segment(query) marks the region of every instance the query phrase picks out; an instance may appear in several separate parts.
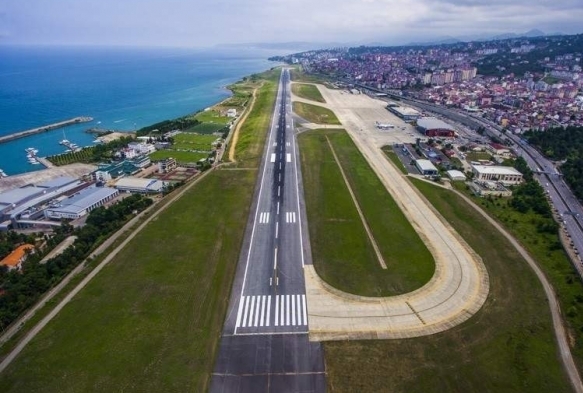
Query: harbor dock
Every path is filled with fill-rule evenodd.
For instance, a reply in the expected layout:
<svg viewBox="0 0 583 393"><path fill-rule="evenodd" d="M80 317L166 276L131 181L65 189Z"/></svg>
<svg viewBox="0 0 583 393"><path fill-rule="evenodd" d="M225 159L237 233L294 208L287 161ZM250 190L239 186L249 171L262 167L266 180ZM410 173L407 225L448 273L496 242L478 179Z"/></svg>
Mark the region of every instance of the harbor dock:
<svg viewBox="0 0 583 393"><path fill-rule="evenodd" d="M91 117L76 117L71 119L60 122L31 129L11 134L10 135L0 136L0 143L3 143L28 136L45 132L75 124L89 122L94 119Z"/></svg>

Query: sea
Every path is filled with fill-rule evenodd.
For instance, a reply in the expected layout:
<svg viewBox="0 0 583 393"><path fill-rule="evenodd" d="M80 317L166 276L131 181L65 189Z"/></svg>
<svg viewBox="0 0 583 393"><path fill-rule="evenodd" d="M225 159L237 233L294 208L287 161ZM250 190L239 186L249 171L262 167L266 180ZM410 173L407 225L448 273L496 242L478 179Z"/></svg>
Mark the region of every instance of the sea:
<svg viewBox="0 0 583 393"><path fill-rule="evenodd" d="M129 132L157 122L182 116L207 108L232 95L225 87L248 75L266 70L278 64L267 60L271 55L282 54L259 49L241 48L192 49L178 48L62 47L26 47L0 46L0 135L5 135L54 123L80 116L92 117L94 121L74 125L0 144L0 168L10 176L45 168L41 165L35 165L28 162L25 149L34 148L38 150L38 156L43 157L65 152L66 147L58 144L63 138L81 146L91 146L96 136L85 131L92 127Z"/></svg>

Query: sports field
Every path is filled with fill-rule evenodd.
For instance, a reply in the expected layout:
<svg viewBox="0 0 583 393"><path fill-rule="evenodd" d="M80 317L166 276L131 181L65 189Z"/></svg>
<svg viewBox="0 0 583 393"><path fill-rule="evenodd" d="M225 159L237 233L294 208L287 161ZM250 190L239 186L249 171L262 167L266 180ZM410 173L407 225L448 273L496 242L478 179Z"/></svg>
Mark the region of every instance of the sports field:
<svg viewBox="0 0 583 393"><path fill-rule="evenodd" d="M218 137L214 135L204 135L189 133L181 133L173 136L174 142L171 148L182 150L204 150L211 152L213 142L217 141Z"/></svg>
<svg viewBox="0 0 583 393"><path fill-rule="evenodd" d="M430 253L388 192L344 130L318 130L302 133L298 139L301 153L303 179L314 265L319 275L332 286L350 293L369 296L384 296L405 293L418 289L430 280L435 270L435 263ZM353 201L331 150L330 143L336 153L379 249L387 269L382 268Z"/></svg>

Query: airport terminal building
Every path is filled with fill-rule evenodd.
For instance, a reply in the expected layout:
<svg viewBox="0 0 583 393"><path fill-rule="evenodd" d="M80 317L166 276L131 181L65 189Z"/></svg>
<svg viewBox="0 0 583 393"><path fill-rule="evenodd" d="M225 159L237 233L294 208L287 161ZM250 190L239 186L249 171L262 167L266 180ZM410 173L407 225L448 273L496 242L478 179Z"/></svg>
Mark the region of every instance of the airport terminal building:
<svg viewBox="0 0 583 393"><path fill-rule="evenodd" d="M478 181L490 181L502 183L507 186L521 183L523 180L523 175L519 171L512 167L502 166L494 166L472 165L472 171L474 174L474 179Z"/></svg>

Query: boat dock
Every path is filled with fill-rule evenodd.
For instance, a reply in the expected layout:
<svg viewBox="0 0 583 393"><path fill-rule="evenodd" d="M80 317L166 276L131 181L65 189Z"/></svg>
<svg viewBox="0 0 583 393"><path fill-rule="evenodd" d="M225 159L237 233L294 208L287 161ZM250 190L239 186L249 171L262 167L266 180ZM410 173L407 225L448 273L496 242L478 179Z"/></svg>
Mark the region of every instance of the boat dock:
<svg viewBox="0 0 583 393"><path fill-rule="evenodd" d="M4 136L0 136L0 143L3 143L32 135L41 133L75 124L93 121L93 117L75 117L75 118L56 123L19 132Z"/></svg>

